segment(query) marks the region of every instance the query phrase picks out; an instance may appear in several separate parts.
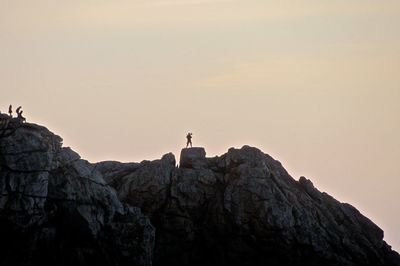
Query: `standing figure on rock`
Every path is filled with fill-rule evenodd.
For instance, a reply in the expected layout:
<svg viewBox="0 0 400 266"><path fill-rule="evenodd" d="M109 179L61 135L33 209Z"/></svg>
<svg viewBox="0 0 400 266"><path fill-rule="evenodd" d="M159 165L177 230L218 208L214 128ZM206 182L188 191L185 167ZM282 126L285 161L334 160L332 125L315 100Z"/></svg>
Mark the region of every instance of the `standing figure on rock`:
<svg viewBox="0 0 400 266"><path fill-rule="evenodd" d="M10 104L8 112L10 116L11 118L12 116L12 105Z"/></svg>
<svg viewBox="0 0 400 266"><path fill-rule="evenodd" d="M23 111L21 110L22 106L19 106L16 110L17 116L18 114L18 119L19 119L23 122L27 121L25 120L27 119L22 116Z"/></svg>
<svg viewBox="0 0 400 266"><path fill-rule="evenodd" d="M188 133L186 136L187 140L186 148L190 145L191 148L192 146L192 141L191 141L193 133L192 135L192 133Z"/></svg>

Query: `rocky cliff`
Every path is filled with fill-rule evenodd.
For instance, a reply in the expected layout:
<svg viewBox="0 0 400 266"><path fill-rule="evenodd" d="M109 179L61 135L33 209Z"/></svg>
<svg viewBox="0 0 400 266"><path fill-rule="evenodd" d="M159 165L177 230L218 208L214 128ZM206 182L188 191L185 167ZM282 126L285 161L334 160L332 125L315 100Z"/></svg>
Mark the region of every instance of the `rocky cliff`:
<svg viewBox="0 0 400 266"><path fill-rule="evenodd" d="M303 177L296 181L285 170L279 162L255 148L245 146L240 149L231 149L221 157L207 158L204 148L182 149L178 168L173 154L166 154L159 160L125 164L111 161L91 164L70 149L62 147L62 139L44 128L33 124L16 122L7 124L0 134L0 265L225 265L400 265L400 256L383 241L383 231L349 204L343 204L328 195L317 190L310 181Z"/></svg>
<svg viewBox="0 0 400 266"><path fill-rule="evenodd" d="M203 148L182 149L179 168L175 167L175 160L172 154L165 155L161 160L126 166L119 164L112 168L112 162L97 163L96 168L104 174L107 183L116 189L121 200L135 206L139 206L157 228L154 265L400 265L400 257L383 240L383 231L349 204L343 204L328 195L317 190L310 181L303 177L296 181L285 170L279 162L255 148L245 146L240 149L231 149L221 157L207 158Z"/></svg>
<svg viewBox="0 0 400 266"><path fill-rule="evenodd" d="M102 175L96 171L94 166L82 159L70 149L62 147L62 139L41 126L14 121L13 123L2 123L0 144L0 265L66 265L152 265L155 230L147 217L143 215L140 209L121 203L114 190L105 183Z"/></svg>

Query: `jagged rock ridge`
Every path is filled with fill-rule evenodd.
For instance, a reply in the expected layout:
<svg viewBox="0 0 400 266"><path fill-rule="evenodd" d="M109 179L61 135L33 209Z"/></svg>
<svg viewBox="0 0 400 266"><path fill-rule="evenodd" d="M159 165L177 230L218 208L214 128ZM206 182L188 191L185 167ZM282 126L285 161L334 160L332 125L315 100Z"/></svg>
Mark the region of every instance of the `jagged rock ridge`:
<svg viewBox="0 0 400 266"><path fill-rule="evenodd" d="M302 176L298 182L288 174L279 162L255 148L245 146L240 149L232 149L220 157L206 158L204 148L182 149L179 168L175 167L175 160L172 154L167 154L160 160L127 166L125 172L123 164L118 166L118 173L110 166L110 162L97 163L96 168L106 176L106 181L117 190L120 199L134 206L139 206L145 214L149 216L157 229L154 265L399 265L400 257L383 240L383 231L349 204L343 204L328 195L317 190L311 181Z"/></svg>
<svg viewBox="0 0 400 266"><path fill-rule="evenodd" d="M304 176L297 181L290 177L280 163L255 148L245 146L240 149L231 149L221 157L207 158L203 148L183 149L178 168L173 153L166 154L159 160L125 164L112 161L90 164L70 149L61 147L62 139L44 128L33 124L14 122L1 128L6 134L0 134L0 252L0 265L234 265L400 265L400 256L383 241L383 231L349 204L342 204L325 193L321 193Z"/></svg>

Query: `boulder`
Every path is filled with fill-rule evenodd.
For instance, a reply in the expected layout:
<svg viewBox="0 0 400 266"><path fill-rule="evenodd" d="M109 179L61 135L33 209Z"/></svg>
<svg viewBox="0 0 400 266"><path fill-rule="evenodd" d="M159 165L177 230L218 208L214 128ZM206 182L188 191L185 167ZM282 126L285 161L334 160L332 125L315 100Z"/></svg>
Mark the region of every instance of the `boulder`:
<svg viewBox="0 0 400 266"><path fill-rule="evenodd" d="M207 166L206 153L204 148L200 147L197 147L193 148L188 148L182 149L180 157L180 162L179 166L182 168L188 168L197 169L206 168Z"/></svg>

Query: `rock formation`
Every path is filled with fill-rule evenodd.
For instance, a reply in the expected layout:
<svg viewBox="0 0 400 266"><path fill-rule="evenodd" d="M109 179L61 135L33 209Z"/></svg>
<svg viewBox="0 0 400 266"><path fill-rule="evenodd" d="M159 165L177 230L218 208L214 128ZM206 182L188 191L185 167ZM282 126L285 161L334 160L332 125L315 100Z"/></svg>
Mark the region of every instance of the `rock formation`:
<svg viewBox="0 0 400 266"><path fill-rule="evenodd" d="M69 148L62 148L62 139L41 126L16 121L0 124L0 265L98 265L152 265L159 266L176 265L389 265L400 266L400 256L383 241L383 231L349 204L340 203L329 195L318 191L308 179L301 177L297 182L285 170L280 163L258 149L246 146L240 149L231 149L221 157L207 158L204 148L183 149L178 168L174 155L170 153L165 155L159 160L136 163L105 162L90 164Z"/></svg>
<svg viewBox="0 0 400 266"><path fill-rule="evenodd" d="M400 265L400 257L383 240L383 231L349 204L343 204L328 195L317 190L311 181L302 176L298 182L288 174L279 162L255 148L245 146L240 149L231 149L221 157L206 158L204 149L198 148L182 149L179 168L175 168L175 161L172 154L165 155L161 160L126 166L118 164L119 174L109 164L106 168L104 163L98 164L98 170L107 176L106 181L118 191L118 196L122 201L141 208L144 213L149 216L156 229L156 240L154 265L327 265Z"/></svg>
<svg viewBox="0 0 400 266"><path fill-rule="evenodd" d="M129 206L120 202L114 190L105 183L101 174L94 170L94 166L82 159L70 149L61 147L62 139L40 125L16 123L13 129L4 129L8 133L0 139L0 265L120 265L151 265L155 231L148 218L142 214L139 208Z"/></svg>

